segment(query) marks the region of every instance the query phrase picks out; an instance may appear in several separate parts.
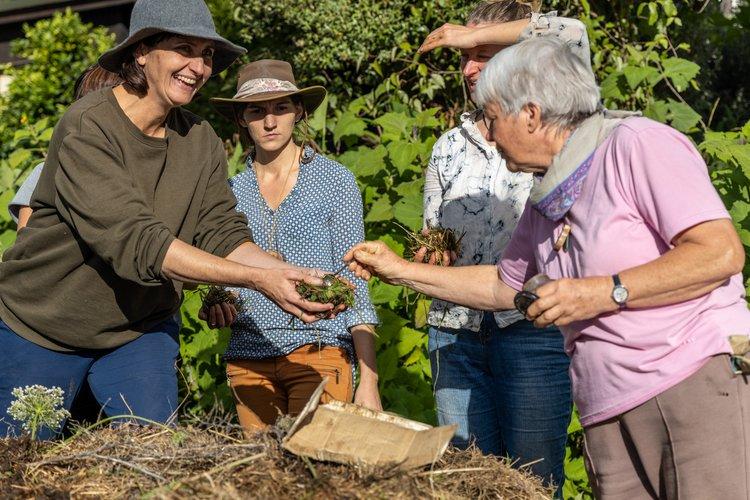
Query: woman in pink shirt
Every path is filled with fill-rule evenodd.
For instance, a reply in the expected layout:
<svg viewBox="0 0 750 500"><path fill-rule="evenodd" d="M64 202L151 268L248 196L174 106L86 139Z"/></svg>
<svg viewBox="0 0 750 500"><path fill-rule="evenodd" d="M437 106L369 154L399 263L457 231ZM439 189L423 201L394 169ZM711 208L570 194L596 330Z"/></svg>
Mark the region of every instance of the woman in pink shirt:
<svg viewBox="0 0 750 500"><path fill-rule="evenodd" d="M537 326L558 325L565 337L574 395L585 431L587 463L593 487L598 498L750 498L750 389L747 378L732 368L729 336L750 334L750 320L741 273L746 256L729 216L710 181L705 164L689 139L670 127L633 114L603 112L593 73L563 43L550 37L530 39L500 52L484 69L476 93L488 119L490 130L510 169L538 174L527 207L498 266L439 267L403 261L379 241L356 245L347 256L353 269L365 278L371 274L445 300L484 310L511 309L518 293L534 275L543 274L551 280L523 293L518 305Z"/></svg>

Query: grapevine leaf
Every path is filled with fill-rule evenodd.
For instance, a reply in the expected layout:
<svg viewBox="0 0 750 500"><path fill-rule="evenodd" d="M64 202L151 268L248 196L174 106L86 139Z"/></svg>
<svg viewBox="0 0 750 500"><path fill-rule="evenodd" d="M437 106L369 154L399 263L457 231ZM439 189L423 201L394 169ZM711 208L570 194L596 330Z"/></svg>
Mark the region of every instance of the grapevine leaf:
<svg viewBox="0 0 750 500"><path fill-rule="evenodd" d="M349 135L358 136L363 134L366 128L366 124L364 120L360 118L350 111L346 111L339 116L333 131L333 139L335 143L339 143L341 138Z"/></svg>
<svg viewBox="0 0 750 500"><path fill-rule="evenodd" d="M664 75L671 80L676 89L681 92L685 90L692 79L696 77L700 70L700 66L697 64L691 61L677 57L671 57L662 61L662 65L664 69Z"/></svg>
<svg viewBox="0 0 750 500"><path fill-rule="evenodd" d="M627 99L627 95L624 86L625 80L623 74L619 72L612 73L603 80L601 84L601 89L602 97L606 99L611 99L618 102L621 102Z"/></svg>
<svg viewBox="0 0 750 500"><path fill-rule="evenodd" d="M423 221L422 214L422 197L418 195L411 195L402 198L395 204L393 212L396 219L410 229L416 231L421 229Z"/></svg>
<svg viewBox="0 0 750 500"><path fill-rule="evenodd" d="M387 147L390 160L399 172L402 174L411 167L422 149L420 145L403 141L392 141ZM421 171L421 168L417 167L415 170Z"/></svg>
<svg viewBox="0 0 750 500"><path fill-rule="evenodd" d="M381 137L384 142L398 140L407 135L412 125L414 120L403 113L397 112L388 112L375 119L375 123L382 128L382 133Z"/></svg>
<svg viewBox="0 0 750 500"><path fill-rule="evenodd" d="M669 105L671 125L681 132L690 132L700 120L700 115L696 112L687 104L681 102L671 101Z"/></svg>
<svg viewBox="0 0 750 500"><path fill-rule="evenodd" d="M394 215L394 210L387 195L384 195L377 199L371 206L365 218L365 222L373 222L390 220Z"/></svg>
<svg viewBox="0 0 750 500"><path fill-rule="evenodd" d="M660 77L658 70L649 66L625 66L622 71L628 84L634 91L644 80L648 83L654 84Z"/></svg>
<svg viewBox="0 0 750 500"><path fill-rule="evenodd" d="M370 293L372 302L375 304L386 304L398 299L401 293L401 287L394 286L378 281L377 281L372 284Z"/></svg>
<svg viewBox="0 0 750 500"><path fill-rule="evenodd" d="M385 159L387 152L383 145L378 145L373 148L363 146L359 146L356 150L348 151L338 157L338 161L350 168L357 177L368 177L374 175L383 170Z"/></svg>
<svg viewBox="0 0 750 500"><path fill-rule="evenodd" d="M31 158L32 154L30 150L24 149L17 149L11 153L8 158L8 164L11 169L15 169L21 166L25 162Z"/></svg>

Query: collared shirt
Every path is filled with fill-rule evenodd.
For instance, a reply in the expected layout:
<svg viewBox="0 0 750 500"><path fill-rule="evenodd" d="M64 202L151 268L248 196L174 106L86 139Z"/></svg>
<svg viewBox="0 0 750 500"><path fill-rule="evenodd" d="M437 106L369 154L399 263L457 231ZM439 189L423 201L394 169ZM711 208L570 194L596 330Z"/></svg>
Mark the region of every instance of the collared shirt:
<svg viewBox="0 0 750 500"><path fill-rule="evenodd" d="M480 111L462 114L461 125L451 130L439 138L435 145L427 168L424 191L424 217L426 225L449 228L464 236L461 241L461 251L454 265L459 266L467 265L496 264L508 243L522 213L533 183L533 174L519 172L513 173L506 168L505 161L494 147L487 143L476 124ZM428 317L428 323L434 327L461 328L479 331L483 316L482 312L434 298ZM499 326L503 327L522 319L522 315L515 310L494 313Z"/></svg>
<svg viewBox="0 0 750 500"><path fill-rule="evenodd" d="M435 144L426 172L424 192L424 224L448 228L464 234L461 244L461 253L454 265L497 264L522 214L533 183L533 175L528 173L511 173L506 167L505 162L496 149L487 142L475 124L481 117L480 110L461 115L461 124L441 136ZM590 50L585 26L578 20L558 17L555 11L544 14L535 13L519 38L519 42L535 36L556 36L566 41L573 52L590 66ZM479 331L484 313L434 298L428 317L428 323L433 326ZM495 312L495 320L501 328L522 319L522 315L515 310Z"/></svg>
<svg viewBox="0 0 750 500"><path fill-rule="evenodd" d="M248 158L246 170L231 179L230 184L238 201L237 210L247 216L256 244L267 251L271 245L287 262L300 266L334 272L343 265L342 258L352 246L364 240L363 211L362 199L353 174L342 165L317 153L310 162L301 164L296 184L275 211L270 209L261 194L251 159ZM361 324L378 324L378 319L370 299L367 283L356 277L347 269L340 273L356 287L355 306L331 320L322 320L312 324L306 324L282 310L259 292L246 289L236 289L245 304L246 311L237 317L225 356L228 360L251 359L263 359L286 355L303 345L318 344L344 348L353 360L353 344L349 328Z"/></svg>

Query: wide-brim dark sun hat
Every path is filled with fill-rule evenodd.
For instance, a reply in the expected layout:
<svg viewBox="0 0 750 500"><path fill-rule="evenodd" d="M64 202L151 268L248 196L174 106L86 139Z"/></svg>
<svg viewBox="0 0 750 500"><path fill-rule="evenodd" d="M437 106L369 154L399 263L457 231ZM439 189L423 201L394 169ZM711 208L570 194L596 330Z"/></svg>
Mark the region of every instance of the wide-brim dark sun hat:
<svg viewBox="0 0 750 500"><path fill-rule="evenodd" d="M326 95L326 89L321 86L314 86L298 89L291 65L285 61L265 59L247 64L240 68L236 94L231 98L211 98L210 101L222 115L232 121L237 122L237 109L251 103L264 102L283 97L297 97L308 115L312 114L322 103Z"/></svg>
<svg viewBox="0 0 750 500"><path fill-rule="evenodd" d="M132 57L132 49L140 42L150 36L164 32L183 36L200 38L215 42L212 71L214 75L224 70L239 56L245 53L246 49L230 42L218 34L208 8L203 0L137 0L131 14L129 36L120 44L101 55L99 62L100 66L109 71L118 73L125 62Z"/></svg>

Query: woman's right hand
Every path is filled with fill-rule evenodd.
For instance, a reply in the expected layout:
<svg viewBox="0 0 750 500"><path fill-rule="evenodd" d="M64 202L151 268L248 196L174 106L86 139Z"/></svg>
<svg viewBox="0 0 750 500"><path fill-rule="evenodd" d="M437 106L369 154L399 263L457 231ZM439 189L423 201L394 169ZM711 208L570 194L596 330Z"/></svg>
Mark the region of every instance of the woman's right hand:
<svg viewBox="0 0 750 500"><path fill-rule="evenodd" d="M298 282L304 282L318 286L323 284L322 279L298 269L264 269L260 279L256 280L252 287L263 294L285 311L293 315L306 323L311 323L323 318L330 318L338 312L332 304L323 304L306 300L301 297L296 289Z"/></svg>
<svg viewBox="0 0 750 500"><path fill-rule="evenodd" d="M413 262L421 263L425 263L432 265L451 266L457 257L455 252L446 250L442 252L442 257L439 262L435 253L435 252L430 253L426 261L428 249L424 246L419 248L412 258ZM429 229L423 228L421 232L425 237L429 234Z"/></svg>
<svg viewBox="0 0 750 500"><path fill-rule="evenodd" d="M476 28L446 23L429 34L418 49L418 53L425 53L440 47L445 47L461 49L468 49L473 48L479 45L477 38L478 32Z"/></svg>
<svg viewBox="0 0 750 500"><path fill-rule="evenodd" d="M419 263L426 263L430 265L451 266L455 260L455 252L443 251L441 260L438 262L437 256L435 252L430 253L428 258L425 260L428 251L426 247L421 247L414 255L412 261Z"/></svg>
<svg viewBox="0 0 750 500"><path fill-rule="evenodd" d="M408 262L401 258L395 253L382 241L367 241L358 244L351 248L343 258L343 261L350 263L348 268L359 277L368 280L374 275L387 283L391 283L400 277L401 271Z"/></svg>

